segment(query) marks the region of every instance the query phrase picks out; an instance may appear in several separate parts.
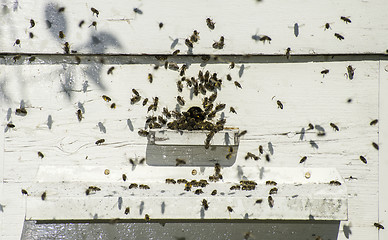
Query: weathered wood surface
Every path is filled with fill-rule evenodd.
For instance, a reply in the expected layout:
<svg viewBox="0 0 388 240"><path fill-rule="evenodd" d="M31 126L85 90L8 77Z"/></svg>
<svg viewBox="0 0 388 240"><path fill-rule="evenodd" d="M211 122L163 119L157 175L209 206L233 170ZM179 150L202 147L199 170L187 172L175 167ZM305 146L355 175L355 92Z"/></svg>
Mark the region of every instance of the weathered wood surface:
<svg viewBox="0 0 388 240"><path fill-rule="evenodd" d="M2 2L0 14L0 52L43 53L64 53L64 43L68 42L71 49L80 53L119 54L169 54L178 49L184 54L285 54L287 48L291 48L291 54L307 54L386 53L388 32L386 12L388 8L385 0L367 1L363 0L323 1L244 1L246 2L216 0L211 2L203 0L194 2L189 0L149 1L126 1L122 0L107 4L107 1L21 1L7 0ZM199 31L200 39L191 51L185 44L185 39L190 37L194 30ZM223 49L213 49L212 44L225 36L225 45ZM207 27L206 18L211 18L215 23L215 29L211 30ZM266 35L272 39L270 43L258 40ZM352 23L346 23L340 17L348 17ZM91 11L92 7L99 11L98 17ZM336 32L345 38L341 41L335 36ZM59 31L64 32L64 38L59 38ZM30 18L34 20L35 25L31 28ZM330 23L330 28L325 29L325 23ZM134 7L143 13L134 13ZM16 39L20 39L20 44L14 45ZM164 24L163 28L159 28L160 21ZM80 21L84 21L83 25L79 28ZM96 27L91 25L96 22ZM34 34L32 39L30 33Z"/></svg>
<svg viewBox="0 0 388 240"><path fill-rule="evenodd" d="M236 68L231 70L228 63L205 65L193 63L187 71L187 76L195 76L200 69L215 72L225 80L216 100L236 108L237 115L225 111L226 125L248 130L247 134L241 139L235 164L231 167L223 169L225 181L238 181L242 175L238 175L240 168L258 169L247 175L248 179L259 174L259 167L312 167L317 168L336 167L344 179L348 194L348 221L342 221L339 230L338 239L377 239L378 230L372 224L378 221L378 152L370 144L378 141L378 126L369 126L370 121L378 117L379 61L340 61L319 63L251 63L237 64ZM4 141L4 184L13 188L5 188L5 201L8 205L16 195L8 193L14 191L23 202L19 189L29 187L32 181L47 184L53 181L53 190L61 186L56 177L44 178L46 168L73 169L62 173L74 182L86 173L85 169L96 166L102 169L111 169L112 175L106 176L101 170L90 183L97 185L109 176L119 176L123 173L130 175L140 169L149 169L148 179L159 182L174 175L165 167L166 175L160 178L160 168L139 165L133 168L127 159L144 157L147 140L137 135L137 130L144 127L147 109L140 104L130 105L131 88L136 88L142 96L150 98L158 96L160 107L167 106L173 110L176 106L178 72L161 68L154 70L151 64L111 65L91 62L86 64L24 65L3 66L0 72L2 81ZM190 101L190 90L184 89L182 95L186 100L184 110L191 106L200 104L202 97L194 97ZM306 130L303 139L300 133L302 128L307 129L309 123L322 126L327 134L322 137L317 135L317 130ZM265 152L258 161L243 159L248 151L258 154L258 145L264 146ZM29 113L24 117L15 115L15 109L20 107L21 100ZM353 80L348 79L345 75L348 64L356 68ZM233 79L241 83L242 89L237 88L224 77L230 73ZM100 97L105 94L118 106L114 109ZM84 109L83 120L79 122L75 113L78 108ZM192 179L191 168L181 168L188 179ZM100 147L94 143L100 138L107 140ZM148 72L155 76L152 85L147 79ZM12 130L4 125L10 121L16 125ZM367 157L368 164L360 162L359 155ZM107 70L112 66L116 67L112 75L107 75ZM329 123L335 123L341 131L334 131ZM298 163L303 156L308 156L306 163ZM45 154L43 160L37 156L38 150ZM283 109L278 108L276 100L283 102ZM329 73L323 77L320 71L330 69ZM270 154L270 163L265 160L264 154ZM312 148L311 140L317 144L318 148ZM267 146L270 142L273 148L272 154ZM36 199L40 198L38 193L32 192ZM48 199L50 190L48 185Z"/></svg>

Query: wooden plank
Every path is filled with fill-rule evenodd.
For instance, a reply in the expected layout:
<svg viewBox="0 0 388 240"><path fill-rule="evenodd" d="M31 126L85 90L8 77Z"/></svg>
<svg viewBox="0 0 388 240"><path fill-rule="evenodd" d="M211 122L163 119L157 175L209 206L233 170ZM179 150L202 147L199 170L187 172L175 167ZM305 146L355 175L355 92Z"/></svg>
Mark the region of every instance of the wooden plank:
<svg viewBox="0 0 388 240"><path fill-rule="evenodd" d="M113 4L108 4L104 1L69 1L58 3L42 1L20 1L7 0L2 3L1 24L0 52L39 53L64 53L64 43L68 42L71 49L79 53L122 54L169 54L178 49L184 54L285 54L287 48L291 48L291 54L313 54L382 53L386 52L388 30L386 20L387 7L384 0L368 1L316 1L306 2L302 0L294 1L249 1L242 3L217 0L210 3L206 1L172 0L160 2L128 2L123 0L117 1ZM191 51L185 44L185 39L190 37L195 29L199 32L200 39ZM225 45L223 49L213 49L212 44L225 36ZM211 18L215 23L215 30L210 30L206 23L206 18ZM266 35L272 39L270 43L258 40ZM341 20L341 16L350 18L351 24ZM98 17L91 11L92 7L99 11ZM339 34L345 38L339 41L334 33ZM59 31L63 31L65 38L59 38ZM330 23L330 28L325 30L325 23ZM34 20L35 25L31 28L30 19ZM135 13L134 8L139 9L142 13ZM159 30L160 21L165 25ZM79 28L80 21L84 21L83 26ZM22 41L14 46L16 39ZM92 26L93 21L97 23L96 27ZM33 32L33 39L29 36ZM58 12L63 7L64 11Z"/></svg>

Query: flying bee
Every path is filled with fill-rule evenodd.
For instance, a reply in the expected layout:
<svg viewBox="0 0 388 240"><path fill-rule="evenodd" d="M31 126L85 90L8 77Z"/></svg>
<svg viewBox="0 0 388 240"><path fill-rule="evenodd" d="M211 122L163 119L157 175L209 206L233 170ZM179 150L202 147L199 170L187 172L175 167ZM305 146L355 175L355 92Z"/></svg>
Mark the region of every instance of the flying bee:
<svg viewBox="0 0 388 240"><path fill-rule="evenodd" d="M126 174L122 174L122 178L124 182L125 180L126 182L127 178Z"/></svg>
<svg viewBox="0 0 388 240"><path fill-rule="evenodd" d="M31 39L34 38L34 34L31 32L30 31L29 36Z"/></svg>
<svg viewBox="0 0 388 240"><path fill-rule="evenodd" d="M329 69L325 69L321 71L321 73L323 76L323 77L327 74L329 73Z"/></svg>
<svg viewBox="0 0 388 240"><path fill-rule="evenodd" d="M314 125L310 123L308 125L308 129L306 130L313 130L314 129Z"/></svg>
<svg viewBox="0 0 388 240"><path fill-rule="evenodd" d="M194 193L197 195L201 195L200 194L204 193L202 189L197 189L197 191L196 189Z"/></svg>
<svg viewBox="0 0 388 240"><path fill-rule="evenodd" d="M176 184L176 181L173 179L169 179L169 178L164 181L168 184Z"/></svg>
<svg viewBox="0 0 388 240"><path fill-rule="evenodd" d="M30 19L30 28L33 28L35 25L35 21L32 19Z"/></svg>
<svg viewBox="0 0 388 240"><path fill-rule="evenodd" d="M70 46L68 42L65 42L64 44L64 48L63 49L65 53L65 54L69 54L70 52Z"/></svg>
<svg viewBox="0 0 388 240"><path fill-rule="evenodd" d="M91 25L90 24L89 29L91 26L95 27L96 30L97 26L97 22L95 21L93 21Z"/></svg>
<svg viewBox="0 0 388 240"><path fill-rule="evenodd" d="M344 21L346 24L351 23L351 20L347 17L341 16L340 19Z"/></svg>
<svg viewBox="0 0 388 240"><path fill-rule="evenodd" d="M218 104L215 108L215 110L216 112L221 111L225 108L226 104Z"/></svg>
<svg viewBox="0 0 388 240"><path fill-rule="evenodd" d="M330 125L335 131L339 131L339 129L337 125L333 123L330 123Z"/></svg>
<svg viewBox="0 0 388 240"><path fill-rule="evenodd" d="M113 70L116 68L112 66L112 67L109 68L107 72L108 76L110 74L113 74Z"/></svg>
<svg viewBox="0 0 388 240"><path fill-rule="evenodd" d="M259 40L264 42L263 43L264 45L265 41L268 41L270 43L272 39L268 36L267 35L263 35L262 38L261 36Z"/></svg>
<svg viewBox="0 0 388 240"><path fill-rule="evenodd" d="M142 105L145 106L148 102L148 98L145 98L143 101Z"/></svg>
<svg viewBox="0 0 388 240"><path fill-rule="evenodd" d="M302 163L306 161L307 160L307 156L303 156L300 161L299 163Z"/></svg>
<svg viewBox="0 0 388 240"><path fill-rule="evenodd" d="M19 45L19 48L21 43L20 39L16 39L13 45L13 46L18 45Z"/></svg>
<svg viewBox="0 0 388 240"><path fill-rule="evenodd" d="M96 145L100 145L105 142L105 139L100 139L95 142Z"/></svg>
<svg viewBox="0 0 388 240"><path fill-rule="evenodd" d="M138 131L139 136L146 137L149 135L149 132L145 130L142 130L142 129Z"/></svg>
<svg viewBox="0 0 388 240"><path fill-rule="evenodd" d="M44 154L43 153L39 151L38 153L38 157L42 159L43 157L44 159Z"/></svg>
<svg viewBox="0 0 388 240"><path fill-rule="evenodd" d="M95 13L98 18L99 12L99 11L93 7L91 9L93 16Z"/></svg>
<svg viewBox="0 0 388 240"><path fill-rule="evenodd" d="M227 206L227 210L230 212L233 212L234 211L232 207L231 206Z"/></svg>
<svg viewBox="0 0 388 240"><path fill-rule="evenodd" d="M333 185L338 186L342 184L338 181L334 180L333 180L328 183L331 185Z"/></svg>
<svg viewBox="0 0 388 240"><path fill-rule="evenodd" d="M199 34L200 33L196 30L194 30L192 36L191 34L190 41L192 42L196 42L200 39Z"/></svg>
<svg viewBox="0 0 388 240"><path fill-rule="evenodd" d="M288 47L286 50L286 54L285 54L287 59L289 59L291 50L292 49Z"/></svg>
<svg viewBox="0 0 388 240"><path fill-rule="evenodd" d="M135 96L131 98L131 103L132 105L140 101L141 99L141 97L139 96Z"/></svg>
<svg viewBox="0 0 388 240"><path fill-rule="evenodd" d="M23 189L21 191L22 195L27 195L28 197L28 193L27 190Z"/></svg>
<svg viewBox="0 0 388 240"><path fill-rule="evenodd" d="M107 102L110 102L111 100L111 98L105 95L102 95L103 100Z"/></svg>
<svg viewBox="0 0 388 240"><path fill-rule="evenodd" d="M147 214L145 214L145 221L148 222L150 221L150 216Z"/></svg>
<svg viewBox="0 0 388 240"><path fill-rule="evenodd" d="M7 123L7 127L10 128L15 128L15 125L12 123Z"/></svg>
<svg viewBox="0 0 388 240"><path fill-rule="evenodd" d="M372 143L373 147L377 150L379 150L379 147L377 143L373 142Z"/></svg>
<svg viewBox="0 0 388 240"><path fill-rule="evenodd" d="M347 67L347 74L346 74L349 79L352 80L354 76L354 72L355 68L354 68L350 65L348 66Z"/></svg>
<svg viewBox="0 0 388 240"><path fill-rule="evenodd" d="M153 76L150 72L148 75L148 80L151 84L153 81Z"/></svg>
<svg viewBox="0 0 388 240"><path fill-rule="evenodd" d="M64 12L65 11L65 7L62 7L58 9L58 12Z"/></svg>
<svg viewBox="0 0 388 240"><path fill-rule="evenodd" d="M361 156L359 157L361 161L365 164L367 164L367 159L363 156Z"/></svg>
<svg viewBox="0 0 388 240"><path fill-rule="evenodd" d="M79 23L79 27L83 27L81 26L86 22L83 20L82 19Z"/></svg>
<svg viewBox="0 0 388 240"><path fill-rule="evenodd" d="M177 158L176 161L176 165L175 166L185 165L186 163L187 162L183 159Z"/></svg>
<svg viewBox="0 0 388 240"><path fill-rule="evenodd" d="M378 123L378 119L374 119L376 120L372 120L370 123L370 126L376 125Z"/></svg>
<svg viewBox="0 0 388 240"><path fill-rule="evenodd" d="M263 200L264 199L257 199L255 202L255 204L261 204Z"/></svg>
<svg viewBox="0 0 388 240"><path fill-rule="evenodd" d="M278 108L283 109L283 105L281 101L279 100L277 100L277 102Z"/></svg>
<svg viewBox="0 0 388 240"><path fill-rule="evenodd" d="M177 88L179 92L182 92L183 88L183 85L181 81L179 81L181 80L177 81Z"/></svg>
<svg viewBox="0 0 388 240"><path fill-rule="evenodd" d="M324 28L324 30L331 29L330 23L325 23Z"/></svg>
<svg viewBox="0 0 388 240"><path fill-rule="evenodd" d="M274 200L273 200L272 196L268 196L268 202L270 207L273 208L274 204Z"/></svg>
<svg viewBox="0 0 388 240"><path fill-rule="evenodd" d="M46 192L46 191L41 195L41 199L44 201L45 200L47 195Z"/></svg>
<svg viewBox="0 0 388 240"><path fill-rule="evenodd" d="M204 209L204 210L208 210L209 206L208 207L208 203L206 199L203 199L202 201L202 205Z"/></svg>
<svg viewBox="0 0 388 240"><path fill-rule="evenodd" d="M236 81L234 81L234 85L239 88L242 89L242 87L240 83Z"/></svg>
<svg viewBox="0 0 388 240"><path fill-rule="evenodd" d="M258 153L263 154L263 149L262 145L259 145L259 149L258 147L259 151L260 152Z"/></svg>
<svg viewBox="0 0 388 240"><path fill-rule="evenodd" d="M163 28L164 25L163 22L161 22L158 24L159 28L159 29Z"/></svg>
<svg viewBox="0 0 388 240"><path fill-rule="evenodd" d="M344 40L344 37L341 35L337 33L335 33L334 36L340 40Z"/></svg>
<svg viewBox="0 0 388 240"><path fill-rule="evenodd" d="M82 119L84 117L82 116L82 112L79 108L76 113L79 123Z"/></svg>
<svg viewBox="0 0 388 240"><path fill-rule="evenodd" d="M127 215L130 213L130 208L128 207L127 206L124 213Z"/></svg>
<svg viewBox="0 0 388 240"><path fill-rule="evenodd" d="M137 14L143 14L143 11L138 8L133 8L133 11Z"/></svg>
<svg viewBox="0 0 388 240"><path fill-rule="evenodd" d="M226 76L228 81L231 81L232 79L231 75L229 74Z"/></svg>
<svg viewBox="0 0 388 240"><path fill-rule="evenodd" d="M377 230L384 229L384 226L379 223L374 223L374 226L377 228L379 229Z"/></svg>
<svg viewBox="0 0 388 240"><path fill-rule="evenodd" d="M131 183L129 187L129 189L136 188L138 188L138 184L134 183Z"/></svg>
<svg viewBox="0 0 388 240"><path fill-rule="evenodd" d="M241 137L247 133L247 130L244 130L238 134L237 137Z"/></svg>
<svg viewBox="0 0 388 240"><path fill-rule="evenodd" d="M59 31L59 38L63 39L65 36L66 35L62 32L64 31Z"/></svg>
<svg viewBox="0 0 388 240"><path fill-rule="evenodd" d="M214 30L215 26L215 24L212 19L208 18L206 19L207 27L208 25L209 29Z"/></svg>
<svg viewBox="0 0 388 240"><path fill-rule="evenodd" d="M185 101L184 101L183 97L179 96L177 96L177 101L179 105L184 106L185 105Z"/></svg>
<svg viewBox="0 0 388 240"><path fill-rule="evenodd" d="M185 45L190 48L193 48L193 43L188 39L185 40Z"/></svg>

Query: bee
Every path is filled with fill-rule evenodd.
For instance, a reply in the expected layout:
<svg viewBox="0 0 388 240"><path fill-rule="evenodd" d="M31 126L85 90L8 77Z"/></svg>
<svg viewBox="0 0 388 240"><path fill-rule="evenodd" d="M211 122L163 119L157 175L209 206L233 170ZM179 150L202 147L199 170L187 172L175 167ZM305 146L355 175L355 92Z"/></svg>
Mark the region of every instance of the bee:
<svg viewBox="0 0 388 240"><path fill-rule="evenodd" d="M376 125L378 123L378 119L374 119L376 120L372 120L370 123L370 126Z"/></svg>
<svg viewBox="0 0 388 240"><path fill-rule="evenodd" d="M242 87L240 83L236 81L234 81L234 85L239 88L242 89Z"/></svg>
<svg viewBox="0 0 388 240"><path fill-rule="evenodd" d="M177 158L176 161L176 166L183 165L187 164L185 163L187 162L183 159Z"/></svg>
<svg viewBox="0 0 388 240"><path fill-rule="evenodd" d="M81 29L82 26L85 22L86 21L82 20L79 22L79 26Z"/></svg>
<svg viewBox="0 0 388 240"><path fill-rule="evenodd" d="M58 9L58 12L64 12L65 11L65 7L62 7Z"/></svg>
<svg viewBox="0 0 388 240"><path fill-rule="evenodd" d="M288 47L286 50L286 54L285 54L287 59L289 59L291 50L292 49Z"/></svg>
<svg viewBox="0 0 388 240"><path fill-rule="evenodd" d="M63 39L65 36L66 35L62 32L64 31L59 31L59 38Z"/></svg>
<svg viewBox="0 0 388 240"><path fill-rule="evenodd" d="M263 41L264 44L266 40L267 41L270 43L272 39L268 36L264 35L265 36L260 37L260 39L258 40Z"/></svg>
<svg viewBox="0 0 388 240"><path fill-rule="evenodd" d="M206 139L204 142L204 145L205 149L209 149L210 145L210 140Z"/></svg>
<svg viewBox="0 0 388 240"><path fill-rule="evenodd" d="M15 114L21 116L26 116L27 114L27 112L25 108L20 108L15 110Z"/></svg>
<svg viewBox="0 0 388 240"><path fill-rule="evenodd" d="M136 89L132 89L132 91L136 96L140 96L140 95Z"/></svg>
<svg viewBox="0 0 388 240"><path fill-rule="evenodd" d="M95 27L96 30L97 26L97 22L95 21L93 21L91 25L90 24L89 29L91 26Z"/></svg>
<svg viewBox="0 0 388 240"><path fill-rule="evenodd" d="M135 96L131 98L131 103L132 105L140 101L141 99L141 97L139 96Z"/></svg>
<svg viewBox="0 0 388 240"><path fill-rule="evenodd" d="M64 44L64 48L63 49L65 53L65 54L69 54L70 52L70 46L68 42L65 42Z"/></svg>
<svg viewBox="0 0 388 240"><path fill-rule="evenodd" d="M179 96L177 96L177 101L179 105L184 106L185 105L185 101L184 101L183 97Z"/></svg>
<svg viewBox="0 0 388 240"><path fill-rule="evenodd" d="M105 95L102 95L103 100L107 102L110 102L111 100L111 98Z"/></svg>
<svg viewBox="0 0 388 240"><path fill-rule="evenodd" d="M232 79L231 75L229 74L226 76L228 81L231 81Z"/></svg>
<svg viewBox="0 0 388 240"><path fill-rule="evenodd" d="M122 178L124 182L125 180L126 182L127 178L126 174L122 174Z"/></svg>
<svg viewBox="0 0 388 240"><path fill-rule="evenodd" d="M96 14L97 18L99 14L99 11L93 7L91 8L92 14L92 15Z"/></svg>
<svg viewBox="0 0 388 240"><path fill-rule="evenodd" d="M193 48L193 43L188 39L185 40L185 45L190 48Z"/></svg>
<svg viewBox="0 0 388 240"><path fill-rule="evenodd" d="M204 193L202 189L197 189L197 191L196 189L194 193L197 195L201 195L200 194Z"/></svg>
<svg viewBox="0 0 388 240"><path fill-rule="evenodd" d="M339 131L339 130L338 126L333 123L330 123L330 125L335 131Z"/></svg>
<svg viewBox="0 0 388 240"><path fill-rule="evenodd" d="M150 216L147 214L145 214L145 221L148 222L150 221Z"/></svg>
<svg viewBox="0 0 388 240"><path fill-rule="evenodd" d="M116 68L112 66L112 67L109 68L107 72L108 76L110 74L113 74L113 70Z"/></svg>
<svg viewBox="0 0 388 240"><path fill-rule="evenodd" d="M208 18L206 19L206 23L209 29L214 30L215 26L215 24L212 19Z"/></svg>
<svg viewBox="0 0 388 240"><path fill-rule="evenodd" d="M112 103L110 107L111 109L115 109L116 108L116 104L114 103Z"/></svg>
<svg viewBox="0 0 388 240"><path fill-rule="evenodd" d="M229 68L232 69L235 67L235 63L234 62L230 62Z"/></svg>
<svg viewBox="0 0 388 240"><path fill-rule="evenodd" d="M348 66L347 67L347 76L348 76L350 80L352 80L354 76L354 72L355 68L354 68L350 65Z"/></svg>
<svg viewBox="0 0 388 240"><path fill-rule="evenodd" d="M208 100L210 103L214 102L217 97L217 92L213 93L208 99Z"/></svg>
<svg viewBox="0 0 388 240"><path fill-rule="evenodd" d="M202 200L202 205L204 209L204 210L208 210L209 206L207 200L205 199Z"/></svg>
<svg viewBox="0 0 388 240"><path fill-rule="evenodd" d="M163 110L163 112L162 112L167 118L171 118L171 114L168 110L168 108L164 107Z"/></svg>
<svg viewBox="0 0 388 240"><path fill-rule="evenodd" d="M149 135L149 132L145 130L142 130L142 129L138 131L139 136L146 137Z"/></svg>
<svg viewBox="0 0 388 240"><path fill-rule="evenodd" d="M365 164L367 164L367 159L363 156L361 156L359 157L361 161Z"/></svg>
<svg viewBox="0 0 388 240"><path fill-rule="evenodd" d="M138 8L134 8L133 11L138 14L143 14L143 11Z"/></svg>
<svg viewBox="0 0 388 240"><path fill-rule="evenodd" d="M321 71L321 73L323 76L323 77L327 74L329 73L329 69L325 69Z"/></svg>
<svg viewBox="0 0 388 240"><path fill-rule="evenodd" d="M247 152L246 157L245 155L245 160L246 160L250 158L251 158L255 160L259 160L259 157L254 154L250 152Z"/></svg>
<svg viewBox="0 0 388 240"><path fill-rule="evenodd" d="M16 39L13 45L13 46L18 45L19 45L19 48L21 43L20 39Z"/></svg>
<svg viewBox="0 0 388 240"><path fill-rule="evenodd" d="M341 16L340 19L344 21L346 24L351 23L351 20L347 17Z"/></svg>
<svg viewBox="0 0 388 240"><path fill-rule="evenodd" d="M302 163L306 161L307 160L307 156L303 156L300 161L299 163Z"/></svg>
<svg viewBox="0 0 388 240"><path fill-rule="evenodd" d="M260 152L258 153L263 154L263 149L262 145L259 145L259 149L258 147L259 151Z"/></svg>
<svg viewBox="0 0 388 240"><path fill-rule="evenodd" d="M278 108L283 109L283 105L281 101L279 100L277 100L277 102Z"/></svg>
<svg viewBox="0 0 388 240"><path fill-rule="evenodd" d="M227 206L227 210L230 212L233 212L234 211L232 207L231 206Z"/></svg>
<svg viewBox="0 0 388 240"><path fill-rule="evenodd" d="M183 76L184 75L186 70L187 70L187 65L185 64L183 65L182 66L180 70L180 76ZM182 81L184 81L183 78Z"/></svg>
<svg viewBox="0 0 388 240"><path fill-rule="evenodd" d="M38 157L42 158L40 159L44 158L44 154L42 152L38 151Z"/></svg>
<svg viewBox="0 0 388 240"><path fill-rule="evenodd" d="M267 162L270 162L270 158L269 154L266 154L265 157Z"/></svg>
<svg viewBox="0 0 388 240"><path fill-rule="evenodd" d="M41 196L41 199L44 201L46 199L46 195L47 195L45 191Z"/></svg>
<svg viewBox="0 0 388 240"><path fill-rule="evenodd" d="M130 208L128 207L127 206L124 213L127 215L130 213Z"/></svg>
<svg viewBox="0 0 388 240"><path fill-rule="evenodd" d="M224 45L224 38L225 37L221 36L219 41L218 42L214 42L212 46L214 47L212 48L219 49L223 49Z"/></svg>
<svg viewBox="0 0 388 240"><path fill-rule="evenodd" d="M230 187L230 190L240 190L240 185L234 185Z"/></svg>
<svg viewBox="0 0 388 240"><path fill-rule="evenodd" d="M21 55L17 55L13 57L14 62L15 62L21 58Z"/></svg>
<svg viewBox="0 0 388 240"><path fill-rule="evenodd" d="M277 184L277 182L273 181L266 181L266 185L272 185L276 186Z"/></svg>
<svg viewBox="0 0 388 240"><path fill-rule="evenodd" d="M331 185L333 185L338 186L342 184L338 181L334 180L333 180L328 183Z"/></svg>
<svg viewBox="0 0 388 240"><path fill-rule="evenodd" d="M264 199L257 199L255 202L255 204L261 204L263 200Z"/></svg>
<svg viewBox="0 0 388 240"><path fill-rule="evenodd" d="M237 137L241 137L247 133L247 130L243 130L242 132L238 133Z"/></svg>
<svg viewBox="0 0 388 240"><path fill-rule="evenodd" d="M12 123L7 123L7 127L10 128L15 128L15 125Z"/></svg>
<svg viewBox="0 0 388 240"><path fill-rule="evenodd" d="M331 23L325 23L324 28L324 30L331 29L330 24Z"/></svg>
<svg viewBox="0 0 388 240"><path fill-rule="evenodd" d="M178 184L182 184L182 183L186 184L188 181L185 179L178 179L177 182Z"/></svg>
<svg viewBox="0 0 388 240"><path fill-rule="evenodd" d="M35 25L35 21L32 19L30 19L30 28L33 28Z"/></svg>
<svg viewBox="0 0 388 240"><path fill-rule="evenodd" d="M29 36L31 39L34 38L34 34L31 32L30 31Z"/></svg>
<svg viewBox="0 0 388 240"><path fill-rule="evenodd" d="M335 33L334 36L340 40L344 40L344 37L341 35L337 33Z"/></svg>
<svg viewBox="0 0 388 240"><path fill-rule="evenodd" d="M379 150L379 147L377 143L373 142L372 141L372 146L377 150Z"/></svg>
<svg viewBox="0 0 388 240"><path fill-rule="evenodd" d="M270 207L273 208L274 204L274 200L273 200L272 196L268 196L268 202Z"/></svg>
<svg viewBox="0 0 388 240"><path fill-rule="evenodd" d="M232 156L233 153L231 152L226 155L226 159L228 159L229 160Z"/></svg>
<svg viewBox="0 0 388 240"><path fill-rule="evenodd" d="M161 22L160 21L159 26L160 29L163 28L164 24Z"/></svg>
<svg viewBox="0 0 388 240"><path fill-rule="evenodd" d="M150 72L148 75L148 80L151 84L153 81L153 76Z"/></svg>
<svg viewBox="0 0 388 240"><path fill-rule="evenodd" d="M176 181L173 179L167 179L164 181L168 184L176 184Z"/></svg>
<svg viewBox="0 0 388 240"><path fill-rule="evenodd" d="M308 125L308 129L306 130L313 130L314 129L314 125L310 123Z"/></svg>
<svg viewBox="0 0 388 240"><path fill-rule="evenodd" d="M171 54L174 56L178 55L180 52L179 48L178 50L176 50Z"/></svg>
<svg viewBox="0 0 388 240"><path fill-rule="evenodd" d="M196 30L194 30L192 36L191 34L190 41L192 42L196 42L200 39L199 34L200 33Z"/></svg>
<svg viewBox="0 0 388 240"><path fill-rule="evenodd" d="M139 164L144 164L144 163L146 160L144 157L143 158L139 160Z"/></svg>
<svg viewBox="0 0 388 240"><path fill-rule="evenodd" d="M179 92L182 92L183 88L183 85L181 81L179 80L177 83L177 88Z"/></svg>
<svg viewBox="0 0 388 240"><path fill-rule="evenodd" d="M226 104L218 104L215 108L215 110L216 112L221 111L225 108Z"/></svg>
<svg viewBox="0 0 388 240"><path fill-rule="evenodd" d="M96 145L100 145L105 142L105 139L100 139L95 142Z"/></svg>
<svg viewBox="0 0 388 240"><path fill-rule="evenodd" d="M217 194L217 190L213 190L211 193L212 197L213 196Z"/></svg>
<svg viewBox="0 0 388 240"><path fill-rule="evenodd" d="M79 123L82 119L84 117L82 116L82 112L79 108L76 113Z"/></svg>
<svg viewBox="0 0 388 240"><path fill-rule="evenodd" d="M31 63L31 62L35 61L36 57L34 56L33 56L29 58L29 62Z"/></svg>
<svg viewBox="0 0 388 240"><path fill-rule="evenodd" d="M178 67L177 63L173 62L169 62L171 63L168 63L168 68L171 70L178 71L179 69L179 65Z"/></svg>
<svg viewBox="0 0 388 240"><path fill-rule="evenodd" d="M151 188L149 186L144 184L140 184L139 187L139 189L142 189L147 190Z"/></svg>
<svg viewBox="0 0 388 240"><path fill-rule="evenodd" d="M138 184L134 183L132 183L129 185L129 189L136 188L138 188Z"/></svg>
<svg viewBox="0 0 388 240"><path fill-rule="evenodd" d="M143 107L144 106L148 103L148 98L145 98L142 103Z"/></svg>
<svg viewBox="0 0 388 240"><path fill-rule="evenodd" d="M27 195L28 197L28 193L27 190L23 189L21 191L22 195Z"/></svg>
<svg viewBox="0 0 388 240"><path fill-rule="evenodd" d="M378 228L379 229L377 230L384 229L384 226L379 223L374 223L374 226Z"/></svg>
<svg viewBox="0 0 388 240"><path fill-rule="evenodd" d="M269 193L270 195L275 194L277 194L278 189L275 187L273 188L269 191Z"/></svg>

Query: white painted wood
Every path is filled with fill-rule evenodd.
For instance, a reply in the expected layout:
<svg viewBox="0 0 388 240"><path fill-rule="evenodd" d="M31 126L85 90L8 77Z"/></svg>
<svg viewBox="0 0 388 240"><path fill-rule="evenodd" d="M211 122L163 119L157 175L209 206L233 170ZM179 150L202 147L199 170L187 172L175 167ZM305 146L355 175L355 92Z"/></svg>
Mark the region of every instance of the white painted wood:
<svg viewBox="0 0 388 240"><path fill-rule="evenodd" d="M385 184L388 180L387 172L388 170L388 161L387 163L388 155L388 123L387 125L388 119L388 61L380 61L379 101L379 144L380 148L379 153L379 211L378 222L382 224L384 227L388 226L388 190ZM386 230L379 230L379 240L388 239L388 234Z"/></svg>
<svg viewBox="0 0 388 240"><path fill-rule="evenodd" d="M196 75L199 69L215 71L224 79L222 88L216 101L235 107L237 115L226 112L227 126L245 129L249 132L241 139L235 165L221 169L225 181L237 180L241 177L254 178L260 175L260 167L336 168L344 179L348 194L348 221L341 221L338 239L346 239L346 233L353 239L377 239L378 232L373 225L378 217L378 154L370 143L378 141L377 126L370 126L369 122L378 117L378 95L379 63L372 61L302 63L251 63L237 64L235 69L230 70L228 63L203 66L192 63L186 74L190 76ZM8 108L12 109L11 120L17 127L4 133L4 183L20 183L22 188L28 188L34 182L48 184L47 188L31 191L37 198L44 191L59 191L61 177L66 176L69 182L92 176L89 183L120 181L121 174L158 178L161 183L168 177L177 178L175 171L143 165L132 166L128 159L139 159L145 156L147 139L138 136L137 130L144 127L147 109L140 104L130 105L131 88L136 88L142 96L150 98L158 96L160 105L174 109L176 105L176 82L179 78L177 72L161 68L155 71L150 64L116 65L112 76L105 73L112 65L90 63L78 65L63 64L2 66L0 78L6 81L3 92L3 113L7 112ZM264 155L259 161L243 159L248 151L258 154L258 145L263 145L266 154L270 155L271 161L267 162ZM318 124L325 128L326 137L319 137L316 130L306 131L304 138L300 140L301 127L307 129L309 123ZM190 98L190 92L185 88L181 95L187 100L186 109L201 102L201 97ZM19 107L22 99L25 103L28 114L24 117L15 115L14 110ZM349 64L356 68L354 79L350 80L344 75ZM104 94L110 96L117 106L114 110L100 97ZM238 89L224 78L228 73L243 86ZM200 176L206 178L213 168L195 168ZM178 169L185 178L192 178L192 167ZM79 123L75 113L79 107L79 102L84 109L84 118ZM151 85L147 80L147 73L154 74L154 81ZM337 133L329 126L332 121L341 129ZM359 159L360 155L366 156L369 162L365 165ZM106 140L101 146L96 146L95 141L102 138ZM310 140L316 141L319 149L311 148ZM320 72L326 68L331 70L324 78ZM283 103L285 109L279 109L276 103L277 99ZM47 122L50 114L53 122L50 130ZM298 163L303 156L309 157L304 164ZM273 144L273 155L269 152L268 142ZM37 154L39 150L46 156L41 160ZM104 169L110 169L111 175L104 175ZM89 171L98 166L98 174ZM51 173L53 168L63 172ZM143 171L148 171L149 175L142 175ZM252 169L247 172L240 169ZM244 73L239 78L239 71ZM351 97L352 103L346 102ZM199 203L203 196L198 196Z"/></svg>
<svg viewBox="0 0 388 240"><path fill-rule="evenodd" d="M104 1L76 1L54 2L28 0L24 1L7 0L2 2L2 8L0 22L0 52L41 53L64 53L63 44L68 41L71 50L75 50L79 53L124 54L169 54L178 49L184 54L191 54L184 42L196 29L199 33L200 41L194 44L193 54L285 54L287 48L291 47L291 54L375 53L386 53L388 30L386 20L387 5L384 0L305 1L247 1L242 4L237 1L192 1L188 0L150 1L126 1L122 0L111 3ZM219 50L212 47L213 43L220 40L221 35L225 37L225 49ZM210 30L206 24L206 18L211 18L215 23L215 30ZM253 40L267 35L272 39L271 43ZM346 24L340 16L350 17L352 23ZM98 17L91 12L92 6L100 12ZM65 38L59 39L59 31L64 31ZM134 8L140 9L144 14L135 14ZM30 19L34 19L36 25L31 29ZM344 40L336 39L335 33L342 35ZM324 24L329 23L332 28L325 30ZM20 39L22 44L14 46L16 39ZM47 27L46 20L51 21L51 28ZM60 7L66 8L63 12L57 13ZM164 27L159 29L159 22L164 22ZM83 26L79 27L80 20L85 22ZM97 24L96 28L91 25L94 20ZM34 34L33 39L29 37L30 31Z"/></svg>

